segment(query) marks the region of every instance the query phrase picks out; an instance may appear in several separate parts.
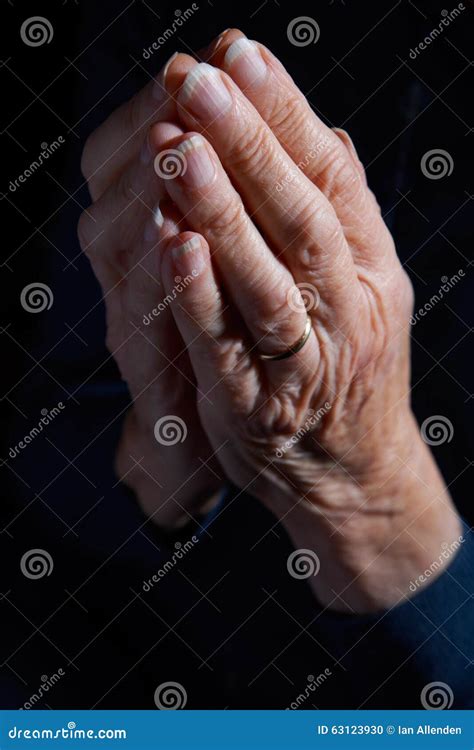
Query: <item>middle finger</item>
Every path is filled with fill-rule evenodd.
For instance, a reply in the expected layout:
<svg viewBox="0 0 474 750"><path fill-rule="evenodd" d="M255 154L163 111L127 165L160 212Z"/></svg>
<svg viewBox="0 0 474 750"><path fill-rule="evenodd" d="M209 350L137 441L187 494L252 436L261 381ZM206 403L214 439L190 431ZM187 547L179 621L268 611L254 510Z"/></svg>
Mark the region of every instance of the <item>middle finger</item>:
<svg viewBox="0 0 474 750"><path fill-rule="evenodd" d="M185 159L185 169L172 180L166 180L166 187L172 199L184 216L191 229L202 234L210 245L211 251L224 279L225 286L253 336L254 346L269 354L279 353L290 347L300 338L306 322L306 314L303 305L296 309L287 303L295 282L288 270L271 252L258 230L247 214L240 196L232 185L216 154L206 140L199 135L190 133L172 142L174 147ZM154 129L153 140L158 150L163 144L160 140L160 133L165 126L159 125ZM280 375L284 368L280 365Z"/></svg>
<svg viewBox="0 0 474 750"><path fill-rule="evenodd" d="M197 64L183 77L178 65L173 63L168 71L167 86L177 97L180 115L185 125L200 130L213 145L224 167L236 185L249 212L270 242L275 254L281 254L297 281L307 281L309 277L318 279L335 305L342 311L348 298L348 287L354 287L357 283L355 268L341 225L331 204L293 162L254 107L225 73L207 64Z"/></svg>

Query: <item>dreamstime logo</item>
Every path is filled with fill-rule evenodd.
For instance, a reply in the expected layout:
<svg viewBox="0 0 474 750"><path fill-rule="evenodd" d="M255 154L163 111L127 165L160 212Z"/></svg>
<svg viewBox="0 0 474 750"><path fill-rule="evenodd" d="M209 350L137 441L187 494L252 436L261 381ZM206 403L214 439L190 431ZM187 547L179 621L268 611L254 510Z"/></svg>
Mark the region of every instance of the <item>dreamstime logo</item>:
<svg viewBox="0 0 474 750"><path fill-rule="evenodd" d="M298 695L292 703L288 706L286 710L297 710L309 697L313 693L323 684L326 682L327 678L333 674L329 668L326 668L325 670L315 677L312 673L307 676L307 684L304 691Z"/></svg>
<svg viewBox="0 0 474 750"><path fill-rule="evenodd" d="M464 269L459 269L457 273L450 277L446 276L441 277L442 285L434 295L425 303L423 307L418 309L419 310L410 317L410 325L414 326L420 319L420 317L425 317L427 312L428 312L445 297L443 296L448 293L461 279L465 277Z"/></svg>
<svg viewBox="0 0 474 750"><path fill-rule="evenodd" d="M310 44L315 44L318 40L320 36L320 29L318 24L313 18L306 16L302 16L294 19L290 22L287 28L287 36L290 42L294 45L300 47L308 46Z"/></svg>
<svg viewBox="0 0 474 750"><path fill-rule="evenodd" d="M454 162L452 156L446 151L442 149L432 149L424 154L420 162L421 170L424 176L432 180L438 180L451 175L454 167Z"/></svg>
<svg viewBox="0 0 474 750"><path fill-rule="evenodd" d="M179 9L175 9L175 18L172 23L148 48L144 48L142 52L143 59L150 59L151 55L162 47L170 39L199 8L198 4L193 1L192 5L183 12Z"/></svg>
<svg viewBox="0 0 474 750"><path fill-rule="evenodd" d="M154 168L157 175L163 179L168 180L174 179L185 174L187 166L186 159L182 152L176 149L166 149L157 154L154 160Z"/></svg>
<svg viewBox="0 0 474 750"><path fill-rule="evenodd" d="M425 443L431 446L437 446L447 442L451 442L454 432L454 428L452 422L446 417L442 415L434 415L424 420L421 426L421 436Z"/></svg>
<svg viewBox="0 0 474 750"><path fill-rule="evenodd" d="M24 310L30 313L39 313L50 309L53 303L54 297L51 288L45 284L40 282L34 282L24 287L21 293L20 300L22 306Z"/></svg>
<svg viewBox="0 0 474 750"><path fill-rule="evenodd" d="M144 315L143 318L143 323L146 327L152 323L154 318L158 317L160 313L165 311L170 303L174 301L179 294L200 274L194 268L192 272L184 277L178 276L174 276L175 286L151 312ZM188 249L192 249L195 245L200 247L200 239L197 237L193 237L182 246Z"/></svg>
<svg viewBox="0 0 474 750"><path fill-rule="evenodd" d="M76 722L70 721L66 725L59 728L50 728L44 727L38 728L24 729L15 725L8 730L8 738L14 740L18 739L47 740L66 739L79 740L127 740L127 730L107 728L86 729L78 728Z"/></svg>
<svg viewBox="0 0 474 750"><path fill-rule="evenodd" d="M50 576L53 570L54 565L52 557L46 550L40 549L31 549L22 556L20 563L21 571L25 577L34 580L42 578L46 576Z"/></svg>
<svg viewBox="0 0 474 750"><path fill-rule="evenodd" d="M298 549L290 554L287 561L287 568L289 573L293 578L301 580L318 575L320 568L320 560L314 551L307 549Z"/></svg>
<svg viewBox="0 0 474 750"><path fill-rule="evenodd" d="M415 47L410 50L409 57L414 60L432 43L443 33L445 28L449 26L452 22L458 18L462 11L466 9L466 7L463 2L459 2L458 6L449 11L445 9L441 11L441 19L437 27L433 28L429 34Z"/></svg>
<svg viewBox="0 0 474 750"><path fill-rule="evenodd" d="M36 692L32 694L19 710L30 710L35 708L36 704L44 698L45 694L49 692L65 674L64 668L59 668L57 672L50 676L44 675L41 678L41 683Z"/></svg>
<svg viewBox="0 0 474 750"><path fill-rule="evenodd" d="M442 570L445 564L445 561L449 560L452 555L456 553L465 541L465 539L462 535L450 543L444 542L440 545L442 550L438 558L431 563L430 566L417 576L414 580L410 581L409 588L410 592L416 592L418 588L427 583L432 576L437 574L438 571Z"/></svg>
<svg viewBox="0 0 474 750"><path fill-rule="evenodd" d="M421 692L420 699L423 706L426 710L439 710L450 709L454 700L454 695L450 686L443 682L433 682L426 685Z"/></svg>
<svg viewBox="0 0 474 750"><path fill-rule="evenodd" d="M282 192L287 186L300 178L300 172L307 173L310 163L326 149L330 144L330 139L326 136L322 136L318 143L305 153L301 160L295 165L297 169L289 169L285 176L276 183L275 188L277 192Z"/></svg>
<svg viewBox="0 0 474 750"><path fill-rule="evenodd" d="M9 186L9 191L14 192L34 174L65 142L65 138L62 136L58 136L58 138L54 140L49 144L45 141L41 143L41 150L39 156L33 160L23 172L15 179L10 181Z"/></svg>
<svg viewBox="0 0 474 750"><path fill-rule="evenodd" d="M166 682L159 685L156 689L154 695L154 702L158 709L163 710L175 710L182 709L186 706L187 700L187 694L185 688L180 683L174 682Z"/></svg>
<svg viewBox="0 0 474 750"><path fill-rule="evenodd" d="M50 410L44 407L41 411L41 417L39 421L16 445L11 447L9 451L9 455L12 459L19 455L20 451L24 449L42 432L44 427L50 424L51 421L56 418L65 407L63 402L58 402L58 405Z"/></svg>
<svg viewBox="0 0 474 750"><path fill-rule="evenodd" d="M176 445L179 442L183 443L187 436L187 427L185 423L180 417L173 415L167 415L157 420L154 427L154 435L157 442L163 445L170 446Z"/></svg>
<svg viewBox="0 0 474 750"><path fill-rule="evenodd" d="M190 540L183 543L177 541L174 546L175 550L172 555L160 569L150 578L142 583L142 588L145 593L147 593L178 564L194 547L199 542L199 538L193 535Z"/></svg>
<svg viewBox="0 0 474 750"><path fill-rule="evenodd" d="M301 282L291 287L287 294L287 301L290 309L296 312L309 312L316 309L319 305L320 301L320 296L318 291L314 285L306 282Z"/></svg>
<svg viewBox="0 0 474 750"><path fill-rule="evenodd" d="M287 440L276 449L275 454L277 458L282 458L288 450L289 450L309 432L315 428L323 417L323 416L327 414L331 408L331 404L326 401L316 412L313 408L308 410L308 416L303 425Z"/></svg>
<svg viewBox="0 0 474 750"><path fill-rule="evenodd" d="M20 35L22 40L27 46L36 47L51 43L54 33L52 25L47 18L40 16L34 16L25 20L22 25L20 31Z"/></svg>

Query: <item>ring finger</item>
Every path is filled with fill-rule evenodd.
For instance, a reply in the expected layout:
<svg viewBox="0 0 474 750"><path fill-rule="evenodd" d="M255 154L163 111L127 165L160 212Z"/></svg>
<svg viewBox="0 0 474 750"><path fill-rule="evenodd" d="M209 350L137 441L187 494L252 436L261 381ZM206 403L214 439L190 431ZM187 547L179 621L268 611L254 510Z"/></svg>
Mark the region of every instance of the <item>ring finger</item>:
<svg viewBox="0 0 474 750"><path fill-rule="evenodd" d="M202 136L191 133L179 138L172 146L185 158L185 169L173 179L166 181L166 189L191 228L203 235L209 244L214 261L222 275L229 294L251 333L256 348L263 353L276 354L285 351L299 340L305 328L307 316L303 305L291 305L295 285L291 273L274 255L249 217L239 195L233 187L215 152ZM300 360L300 368L296 367L296 361L278 363L278 379L291 372L293 376L303 366L313 373L319 352L313 333L301 356L296 357ZM161 126L156 126L153 140L157 149L163 146L159 136ZM276 370L276 364L269 363L269 367Z"/></svg>

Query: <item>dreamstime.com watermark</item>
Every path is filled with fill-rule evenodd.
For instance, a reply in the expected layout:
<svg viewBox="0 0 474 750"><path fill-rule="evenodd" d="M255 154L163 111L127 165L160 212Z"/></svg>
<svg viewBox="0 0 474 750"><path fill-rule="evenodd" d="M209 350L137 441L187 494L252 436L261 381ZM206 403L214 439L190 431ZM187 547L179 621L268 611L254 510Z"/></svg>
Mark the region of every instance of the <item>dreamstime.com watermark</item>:
<svg viewBox="0 0 474 750"><path fill-rule="evenodd" d="M330 142L328 136L324 136L312 149L310 149L298 163L296 167L304 173L306 172L308 166L316 157L320 155L329 144ZM277 192L282 192L285 187L293 182L298 176L298 171L294 170L289 170L285 177L275 184L275 188Z"/></svg>
<svg viewBox="0 0 474 750"><path fill-rule="evenodd" d="M23 309L27 312L33 314L43 313L43 311L51 309L54 301L54 296L53 292L49 286L41 282L32 282L23 288L20 295L20 302Z"/></svg>
<svg viewBox="0 0 474 750"><path fill-rule="evenodd" d="M420 427L420 434L423 440L427 445L434 446L439 446L445 443L450 443L454 435L454 426L450 419L443 415L432 415L424 420Z"/></svg>
<svg viewBox="0 0 474 750"><path fill-rule="evenodd" d="M420 166L422 174L428 179L433 180L439 180L448 177L452 174L454 167L454 160L450 153L444 149L437 147L424 153L420 161Z"/></svg>
<svg viewBox="0 0 474 750"><path fill-rule="evenodd" d="M418 588L428 582L431 577L444 567L445 561L450 559L459 549L466 539L461 535L457 539L450 543L445 542L441 545L442 551L437 560L434 560L428 568L409 584L409 590L412 592L416 592Z"/></svg>
<svg viewBox="0 0 474 750"><path fill-rule="evenodd" d="M329 677L333 674L329 668L326 668L323 672L316 676L310 674L307 678L308 681L305 690L297 696L295 700L291 702L289 706L287 706L285 710L296 710L307 701L310 696L323 684L326 682Z"/></svg>
<svg viewBox="0 0 474 750"><path fill-rule="evenodd" d="M177 682L169 681L170 682L161 683L156 689L154 695L154 700L155 704L159 710L177 710L184 709L187 703L187 692L183 685Z"/></svg>
<svg viewBox="0 0 474 750"><path fill-rule="evenodd" d="M127 730L123 729L78 729L75 722L71 721L64 727L57 729L38 728L28 729L19 728L15 726L8 730L8 738L14 740L27 740L31 739L46 740L64 739L81 740L87 739L100 740L106 739L113 740L123 740L127 739Z"/></svg>
<svg viewBox="0 0 474 750"><path fill-rule="evenodd" d="M409 56L411 59L415 59L423 51L443 33L445 28L449 26L452 22L458 18L462 11L463 11L467 8L461 1L457 6L450 11L446 10L441 10L441 19L437 27L436 27L414 48L410 49Z"/></svg>
<svg viewBox="0 0 474 750"><path fill-rule="evenodd" d="M156 584L170 572L195 546L199 542L199 538L193 535L190 540L183 543L179 542L175 542L175 551L167 562L149 579L142 584L142 590L146 593L150 591L153 587Z"/></svg>
<svg viewBox="0 0 474 750"><path fill-rule="evenodd" d="M10 181L8 188L9 187L10 192L14 192L41 168L41 167L65 142L64 136L60 136L49 144L45 142L41 143L41 152L16 179Z"/></svg>
<svg viewBox="0 0 474 750"><path fill-rule="evenodd" d="M178 9L175 12L175 18L170 26L148 47L143 49L142 54L143 58L146 60L150 59L151 55L165 45L170 38L188 21L199 8L198 4L193 1L192 5L183 12Z"/></svg>
<svg viewBox="0 0 474 750"><path fill-rule="evenodd" d="M157 317L167 309L168 305L172 303L181 292L198 276L198 272L193 269L191 273L184 277L176 276L174 280L175 284L171 292L167 294L159 304L148 313L143 316L143 324L147 326L154 321L152 320Z"/></svg>
<svg viewBox="0 0 474 750"><path fill-rule="evenodd" d="M46 18L42 16L33 16L26 19L22 24L20 30L20 37L24 44L31 47L38 47L51 42L54 35L54 30L50 21Z"/></svg>
<svg viewBox="0 0 474 750"><path fill-rule="evenodd" d="M301 427L288 440L276 449L275 454L277 458L282 458L286 452L292 448L297 443L309 432L315 427L325 414L329 412L331 408L331 404L327 401L316 411L309 409L309 416Z"/></svg>
<svg viewBox="0 0 474 750"><path fill-rule="evenodd" d="M36 704L40 702L55 686L65 675L65 672L63 668L59 668L54 674L49 677L44 674L41 678L41 684L35 693L33 693L30 697L18 710L30 710L36 708Z"/></svg>
<svg viewBox="0 0 474 750"><path fill-rule="evenodd" d="M291 44L298 47L304 47L312 44L316 44L320 37L320 28L316 20L308 16L300 16L291 20L287 28L287 37Z"/></svg>
<svg viewBox="0 0 474 750"><path fill-rule="evenodd" d="M43 430L49 424L57 417L66 406L62 402L58 402L57 406L52 408L51 410L44 408L41 411L42 416L37 425L30 430L15 446L11 447L8 454L10 458L14 458L34 440Z"/></svg>
<svg viewBox="0 0 474 750"><path fill-rule="evenodd" d="M457 273L450 277L445 276L441 277L442 285L434 295L410 318L410 325L414 326L423 317L436 306L453 287L466 275L463 269L459 269Z"/></svg>
<svg viewBox="0 0 474 750"><path fill-rule="evenodd" d="M172 446L184 442L187 436L188 432L186 424L183 419L176 415L165 415L158 419L154 426L154 436L157 442L164 446Z"/></svg>
<svg viewBox="0 0 474 750"><path fill-rule="evenodd" d="M425 685L420 694L420 700L425 710L441 710L450 709L454 701L454 694L452 688L446 683L440 681L436 681Z"/></svg>
<svg viewBox="0 0 474 750"><path fill-rule="evenodd" d="M52 573L54 568L54 561L50 553L46 550L39 548L31 549L24 553L20 562L20 568L23 575L30 580L37 580L45 577L49 577Z"/></svg>
<svg viewBox="0 0 474 750"><path fill-rule="evenodd" d="M297 580L303 580L308 578L317 576L321 566L319 557L313 550L301 548L290 553L287 560L287 570L291 577Z"/></svg>

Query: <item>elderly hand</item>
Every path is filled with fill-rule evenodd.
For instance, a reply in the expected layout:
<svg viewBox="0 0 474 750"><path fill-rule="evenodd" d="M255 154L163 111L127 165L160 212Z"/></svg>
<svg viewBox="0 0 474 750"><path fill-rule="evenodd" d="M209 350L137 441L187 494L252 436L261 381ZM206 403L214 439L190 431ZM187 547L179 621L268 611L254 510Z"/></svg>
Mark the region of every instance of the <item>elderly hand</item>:
<svg viewBox="0 0 474 750"><path fill-rule="evenodd" d="M173 293L175 275L193 277L170 306L188 350L199 390L198 406L201 421L227 475L272 510L290 534L296 547L314 551L320 558L320 572L309 580L320 602L335 609L365 611L393 605L409 593L409 582L438 557L443 545L460 536L459 521L445 487L410 410L409 322L413 293L348 135L328 129L316 116L279 62L268 50L232 32L221 39L211 67L182 54L172 60L163 82L188 133L169 137L169 124L155 124L148 134L149 161L171 150L178 163L175 179L164 179L162 185L183 217L180 233L161 242L161 274L168 293ZM281 360L261 358L286 352L301 338L309 314L311 325L309 337L299 352Z"/></svg>
<svg viewBox="0 0 474 750"><path fill-rule="evenodd" d="M152 209L165 192L156 177L146 166L146 156L141 149L146 129L158 115L173 117L173 108L159 106L152 83L115 112L89 138L83 154L82 166L94 203L82 214L78 229L80 242L102 287L107 315L107 345L129 387L133 403L126 416L116 461L118 477L132 488L143 510L162 527L174 527L185 524L196 512L205 510L221 482L219 467L197 415L195 380L183 342L176 328L159 272L156 216ZM179 231L177 212L171 208L160 230L163 243ZM169 126L167 132L170 137L183 132L177 126Z"/></svg>

